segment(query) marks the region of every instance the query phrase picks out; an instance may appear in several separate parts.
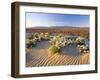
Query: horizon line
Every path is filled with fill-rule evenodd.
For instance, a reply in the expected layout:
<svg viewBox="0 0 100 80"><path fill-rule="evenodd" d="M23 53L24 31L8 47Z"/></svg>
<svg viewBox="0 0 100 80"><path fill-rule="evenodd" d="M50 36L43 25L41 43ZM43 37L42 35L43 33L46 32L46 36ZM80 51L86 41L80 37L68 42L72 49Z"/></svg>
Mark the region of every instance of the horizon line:
<svg viewBox="0 0 100 80"><path fill-rule="evenodd" d="M54 28L52 27L56 28L54 27L59 28L65 27L64 28L72 27L76 28L74 27L79 28L89 28L89 26L60 26L62 27L58 26L35 26L33 27L25 27L28 28L43 28L41 27L46 28L46 27L49 28Z"/></svg>

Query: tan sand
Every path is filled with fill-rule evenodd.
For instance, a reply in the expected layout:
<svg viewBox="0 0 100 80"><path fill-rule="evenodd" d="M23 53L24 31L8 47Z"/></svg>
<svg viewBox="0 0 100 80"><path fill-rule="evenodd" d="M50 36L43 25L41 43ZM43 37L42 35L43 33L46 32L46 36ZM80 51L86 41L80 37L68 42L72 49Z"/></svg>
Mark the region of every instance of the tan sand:
<svg viewBox="0 0 100 80"><path fill-rule="evenodd" d="M52 54L47 51L49 50L42 50L44 49L37 50L33 50L27 49L27 50L29 53L28 54L32 55L32 61L31 61L25 65L27 66L25 67L32 67L47 66L55 66L70 65L76 65L85 64L89 64L89 59L90 61L89 57L90 57L89 53L85 53L85 54L79 56L75 56L65 55L61 53Z"/></svg>

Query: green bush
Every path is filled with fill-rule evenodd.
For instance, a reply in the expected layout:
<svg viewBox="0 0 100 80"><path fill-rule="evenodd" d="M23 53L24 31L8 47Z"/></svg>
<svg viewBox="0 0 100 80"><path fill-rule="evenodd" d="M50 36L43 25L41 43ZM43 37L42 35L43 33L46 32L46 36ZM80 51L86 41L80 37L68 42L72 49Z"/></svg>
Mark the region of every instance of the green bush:
<svg viewBox="0 0 100 80"><path fill-rule="evenodd" d="M53 45L49 48L50 53L56 54L55 53L59 52L59 48L57 46Z"/></svg>

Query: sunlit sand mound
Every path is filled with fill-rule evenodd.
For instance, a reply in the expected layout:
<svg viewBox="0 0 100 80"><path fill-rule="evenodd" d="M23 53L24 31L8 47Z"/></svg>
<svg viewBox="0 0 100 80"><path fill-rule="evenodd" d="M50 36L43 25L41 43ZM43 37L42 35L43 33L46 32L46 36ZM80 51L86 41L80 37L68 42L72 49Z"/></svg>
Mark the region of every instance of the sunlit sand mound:
<svg viewBox="0 0 100 80"><path fill-rule="evenodd" d="M47 66L54 66L69 65L75 65L84 64L88 64L89 62L89 56L90 58L89 53L86 53L79 56L75 56L65 55L61 53L52 54L48 52L48 50L41 49L39 50L27 50L28 53L29 51L28 55L29 53L32 57L32 60L30 62L26 63L26 67L32 67Z"/></svg>

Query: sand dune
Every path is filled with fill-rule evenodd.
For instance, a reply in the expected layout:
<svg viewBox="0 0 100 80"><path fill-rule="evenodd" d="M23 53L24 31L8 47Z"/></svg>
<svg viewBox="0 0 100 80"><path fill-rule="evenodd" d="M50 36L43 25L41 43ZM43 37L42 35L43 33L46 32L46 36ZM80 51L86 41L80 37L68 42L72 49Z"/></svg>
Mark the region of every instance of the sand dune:
<svg viewBox="0 0 100 80"><path fill-rule="evenodd" d="M32 56L32 60L30 62L26 63L26 67L32 67L47 66L54 66L69 65L75 65L84 64L88 64L89 62L89 53L84 54L79 56L74 56L66 55L61 53L59 54L60 53L53 54L49 53L48 50L41 49L39 50L26 50L28 53L29 54Z"/></svg>

